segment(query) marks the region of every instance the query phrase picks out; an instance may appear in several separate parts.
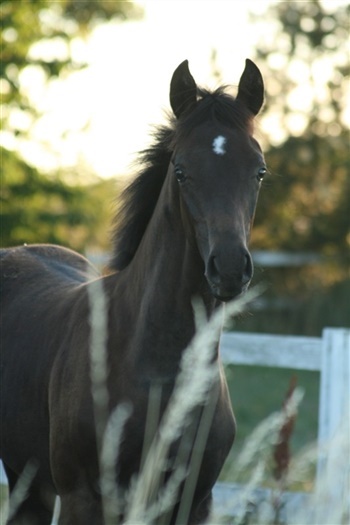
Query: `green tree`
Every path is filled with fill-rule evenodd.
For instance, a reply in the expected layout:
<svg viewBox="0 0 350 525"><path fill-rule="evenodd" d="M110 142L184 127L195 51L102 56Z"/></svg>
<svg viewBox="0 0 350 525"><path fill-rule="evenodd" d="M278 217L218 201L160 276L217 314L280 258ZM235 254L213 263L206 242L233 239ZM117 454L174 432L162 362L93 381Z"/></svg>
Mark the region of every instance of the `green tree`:
<svg viewBox="0 0 350 525"><path fill-rule="evenodd" d="M311 0L307 2L274 2L261 19L253 18L260 38L256 46L256 60L263 72L267 91L265 111L261 119L261 127L265 136L266 159L271 175L267 178L261 193L252 238L252 248L290 252L311 252L318 258L318 262L297 266L256 268L256 279L269 284L265 297L271 299L269 308L244 320L238 328L246 330L319 335L324 326L349 326L350 308L348 297L350 284L348 271L350 250L349 216L350 192L349 134L345 116L349 69L349 58L347 50L349 21L349 6L337 7L327 3L327 9L321 0Z"/></svg>
<svg viewBox="0 0 350 525"><path fill-rule="evenodd" d="M102 247L107 243L106 232L101 231L101 224L105 225L109 208L100 204L109 200L110 193L115 191L113 180L97 180L87 186L68 184L59 176L46 176L20 159L4 148L0 148L1 162L3 173L0 195L1 217L1 245L5 246L43 242L68 245L72 248L82 252L88 246L98 245Z"/></svg>
<svg viewBox="0 0 350 525"><path fill-rule="evenodd" d="M31 106L21 85L20 75L25 68L34 67L39 68L48 80L55 76L66 74L87 65L74 61L71 56L70 47L73 37L79 36L83 38L97 23L115 18L123 19L141 16L142 12L133 3L120 0L62 0L58 1L44 0L0 0L1 39L0 72L1 83L0 92L2 99L3 109L1 118L6 122L11 111L14 107L23 111L29 111L35 115L35 109ZM43 44L52 43L56 43L56 51L46 54L42 52ZM19 134L21 130L14 129Z"/></svg>
<svg viewBox="0 0 350 525"><path fill-rule="evenodd" d="M276 32L258 44L257 60L265 71L267 95L266 110L266 122L270 122L269 117L278 115L282 131L282 143L269 146L266 156L272 175L265 189L262 193L256 220L254 238L256 246L301 251L312 251L345 259L349 249L349 216L347 211L350 201L348 144L349 135L345 125L346 81L350 69L346 51L348 32L349 8L344 6L331 12L326 10L319 0L307 2L282 2L272 5L264 19L270 21Z"/></svg>
<svg viewBox="0 0 350 525"><path fill-rule="evenodd" d="M18 154L18 144L29 135L32 124L39 115L23 88L21 76L27 68L35 68L47 82L58 76L67 76L70 72L83 68L87 64L74 62L70 50L72 39L78 36L84 38L96 24L117 17L122 20L132 17L139 17L142 13L133 2L96 0L62 0L55 2L48 0L0 0L1 34L0 89L2 108L1 114L2 144L11 144L11 149L2 147L0 160L1 190L1 245L6 246L22 243L47 242L65 244L82 251L87 244L104 243L106 239L101 236L101 224L106 222L106 206L100 205L111 193L111 181L101 181L90 174L91 185L82 187L75 182L69 184L64 174L46 175L26 163ZM50 43L55 43L55 51L45 55L44 48Z"/></svg>
<svg viewBox="0 0 350 525"><path fill-rule="evenodd" d="M267 11L262 20L253 17L254 24L258 24L268 24L269 32L264 25L260 29L261 37L256 48L257 61L261 64L267 80L266 112L279 119L283 140L289 135L308 136L314 135L326 137L339 135L345 127L344 114L347 97L347 81L350 71L348 44L350 9L349 5L326 9L321 0L311 0L306 2L279 2L272 5Z"/></svg>

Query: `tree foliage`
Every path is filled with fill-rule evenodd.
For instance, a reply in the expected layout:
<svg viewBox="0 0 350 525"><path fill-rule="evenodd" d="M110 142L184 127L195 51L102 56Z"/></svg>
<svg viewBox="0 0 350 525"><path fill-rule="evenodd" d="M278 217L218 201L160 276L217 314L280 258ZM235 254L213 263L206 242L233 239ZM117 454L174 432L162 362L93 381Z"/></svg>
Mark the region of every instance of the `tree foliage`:
<svg viewBox="0 0 350 525"><path fill-rule="evenodd" d="M1 0L1 26L0 92L2 104L1 121L3 133L17 140L28 135L31 125L37 117L37 110L27 96L21 81L25 68L35 68L48 81L54 77L66 75L86 65L73 60L70 50L71 40L79 35L83 38L95 24L117 17L123 19L140 16L141 12L133 2L94 0L62 0L55 2L48 0ZM67 245L82 252L88 244L105 246L107 236L105 232L109 207L103 205L104 201L109 200L113 183L109 181L101 181L95 177L89 185L81 186L67 181L66 174L44 175L21 158L15 146L11 149L1 148L0 168L1 172L1 244L5 246L37 242L49 242ZM44 42L51 51L47 53L43 52Z"/></svg>
<svg viewBox="0 0 350 525"><path fill-rule="evenodd" d="M254 248L290 252L312 252L318 261L300 266L256 268L256 278L268 284L266 297L270 298L269 307L245 321L237 329L315 335L320 335L323 326L348 326L350 310L348 296L350 283L348 274L350 250L350 185L349 134L345 116L349 70L348 35L349 6L337 7L327 3L327 10L322 0L313 0L306 2L275 2L258 24L269 24L270 31L260 31L261 37L256 49L256 59L266 80L266 107L260 123L266 138L265 148L266 158L270 172L261 193L251 242ZM280 133L276 141L276 127Z"/></svg>
<svg viewBox="0 0 350 525"><path fill-rule="evenodd" d="M326 137L339 135L344 127L344 111L347 98L346 82L350 72L350 65L348 51L348 40L350 8L346 6L326 10L321 0L311 0L307 2L278 2L268 9L263 22L253 18L254 23L268 23L271 31L261 31L261 38L256 48L257 62L262 65L267 81L267 92L266 109L277 121L277 116L281 127L285 132L284 139L290 135L309 136L313 135Z"/></svg>
<svg viewBox="0 0 350 525"><path fill-rule="evenodd" d="M345 256L349 247L349 218L348 214L350 193L348 146L348 134L344 131L340 136L327 138L315 136L301 138L292 136L280 146L271 149L266 155L271 173L270 178L262 192L257 215L254 236L255 242L260 248L281 249L293 251L313 251L328 255Z"/></svg>
<svg viewBox="0 0 350 525"><path fill-rule="evenodd" d="M142 12L137 8L133 2L125 2L121 0L62 0L55 2L48 0L0 0L1 28L1 60L0 64L1 92L4 104L15 103L21 107L25 107L24 95L21 89L20 74L24 68L33 66L39 67L47 79L60 74L64 68L69 71L84 67L85 63L76 63L72 58L70 52L70 45L73 37L86 34L95 24L118 17L123 20L128 18L141 16ZM48 54L40 54L38 44L56 43L56 50Z"/></svg>
<svg viewBox="0 0 350 525"><path fill-rule="evenodd" d="M1 242L2 246L16 245L42 242L66 245L83 252L87 245L92 246L105 246L107 241L105 229L101 232L101 224L105 227L108 213L108 207L101 207L101 202L108 199L111 191L115 190L113 180L97 181L89 186L75 185L65 183L63 178L57 175L49 177L41 173L35 168L30 166L7 150L1 147L2 181L0 195L1 217Z"/></svg>
<svg viewBox="0 0 350 525"><path fill-rule="evenodd" d="M262 193L255 225L254 240L258 247L299 251L311 251L344 258L349 249L349 218L348 209L350 201L349 162L348 152L349 137L344 120L344 112L346 100L346 77L349 72L349 63L346 59L347 23L349 19L346 6L330 12L324 10L320 1L315 0L308 2L281 2L271 6L266 18L276 21L274 33L258 45L257 60L265 71L267 95L266 117L278 114L286 138L281 144L269 146L266 156L271 173L271 177ZM302 127L293 128L293 117L302 117ZM327 69L322 74L321 67Z"/></svg>

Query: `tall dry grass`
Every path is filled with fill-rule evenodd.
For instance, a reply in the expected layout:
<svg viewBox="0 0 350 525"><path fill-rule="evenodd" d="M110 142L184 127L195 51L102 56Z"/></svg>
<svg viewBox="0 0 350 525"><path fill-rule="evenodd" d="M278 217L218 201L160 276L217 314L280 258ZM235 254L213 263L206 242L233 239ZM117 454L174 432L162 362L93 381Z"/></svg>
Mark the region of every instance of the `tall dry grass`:
<svg viewBox="0 0 350 525"><path fill-rule="evenodd" d="M107 429L108 395L106 387L107 368L106 349L107 330L106 317L107 307L100 281L96 281L90 288L90 322L92 335L90 348L92 393L100 453L101 489L105 522L109 525L115 522L121 509L125 517L125 523L152 523L172 509L176 502L179 487L184 482L184 488L178 512L178 523L186 523L191 507L202 458L215 409L216 401L213 389L218 393L221 369L215 357L216 348L224 322L224 307L218 309L208 322L204 306L198 299L193 305L197 331L192 341L183 354L180 365L180 369L170 401L160 421L158 421L159 404L160 400L155 387L150 398L146 430L148 435L148 428L157 425L158 429L150 443L146 444L147 453L144 451L141 470L135 479L126 498L127 503L123 509L119 508L118 490L114 487L114 500L110 497L113 492L110 483L113 477L113 468L101 459L107 456L112 458L118 448L123 431L120 426L112 425L116 436L115 443L113 439L104 440L112 445L114 452L102 447L104 429ZM164 484L163 476L170 448L183 434L189 424L192 411L201 405L205 405L193 445L193 452L190 458L189 476L183 465L188 461L179 461L177 467ZM260 292L254 289L243 298L226 306L226 315L230 318L243 310L246 304L255 298ZM185 453L180 444L179 456Z"/></svg>

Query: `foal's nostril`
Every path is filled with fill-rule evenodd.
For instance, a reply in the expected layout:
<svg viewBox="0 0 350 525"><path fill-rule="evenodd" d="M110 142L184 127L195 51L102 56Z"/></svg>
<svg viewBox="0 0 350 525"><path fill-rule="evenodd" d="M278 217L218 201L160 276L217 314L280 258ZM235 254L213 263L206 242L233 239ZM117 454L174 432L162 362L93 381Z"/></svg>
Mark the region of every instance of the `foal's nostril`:
<svg viewBox="0 0 350 525"><path fill-rule="evenodd" d="M218 269L216 265L216 263L215 259L216 259L215 255L211 255L208 262L206 274L210 281L214 283L218 283L220 281L220 277Z"/></svg>
<svg viewBox="0 0 350 525"><path fill-rule="evenodd" d="M253 265L251 257L248 251L245 255L245 266L243 274L242 279L243 284L247 284L251 279L253 275Z"/></svg>

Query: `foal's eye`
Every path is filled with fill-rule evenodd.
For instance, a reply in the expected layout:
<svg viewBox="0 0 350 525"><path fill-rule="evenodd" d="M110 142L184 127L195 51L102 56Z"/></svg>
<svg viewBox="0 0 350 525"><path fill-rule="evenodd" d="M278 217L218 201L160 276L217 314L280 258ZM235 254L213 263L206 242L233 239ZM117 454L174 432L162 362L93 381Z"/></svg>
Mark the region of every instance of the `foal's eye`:
<svg viewBox="0 0 350 525"><path fill-rule="evenodd" d="M267 168L263 167L258 170L257 178L259 182L261 182L266 174L267 172Z"/></svg>
<svg viewBox="0 0 350 525"><path fill-rule="evenodd" d="M175 165L174 171L176 178L178 181L179 182L183 182L185 179L186 178L184 170L182 167L177 165L176 167Z"/></svg>

